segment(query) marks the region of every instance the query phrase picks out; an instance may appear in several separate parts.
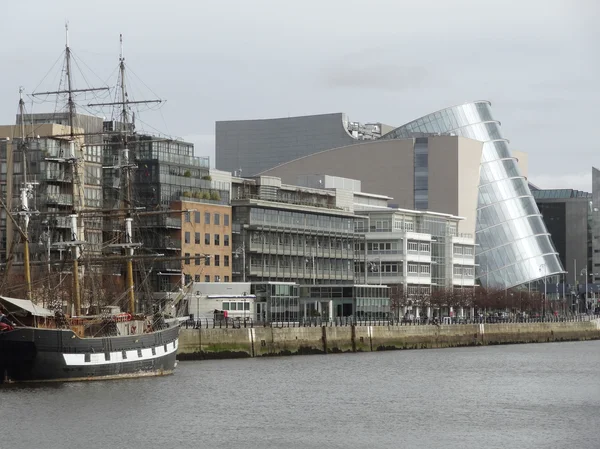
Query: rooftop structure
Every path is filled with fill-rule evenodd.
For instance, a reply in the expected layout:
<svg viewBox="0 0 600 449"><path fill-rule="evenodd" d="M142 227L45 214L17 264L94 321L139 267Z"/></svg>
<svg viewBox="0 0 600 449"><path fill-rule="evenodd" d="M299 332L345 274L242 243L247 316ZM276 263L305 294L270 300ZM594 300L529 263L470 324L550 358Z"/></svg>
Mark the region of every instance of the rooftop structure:
<svg viewBox="0 0 600 449"><path fill-rule="evenodd" d="M346 114L340 113L270 119L223 121L216 122L216 168L232 172L248 177L256 175L265 170L291 160L327 149L348 145L357 141L377 139L394 127L379 123L371 123L363 124L349 120Z"/></svg>

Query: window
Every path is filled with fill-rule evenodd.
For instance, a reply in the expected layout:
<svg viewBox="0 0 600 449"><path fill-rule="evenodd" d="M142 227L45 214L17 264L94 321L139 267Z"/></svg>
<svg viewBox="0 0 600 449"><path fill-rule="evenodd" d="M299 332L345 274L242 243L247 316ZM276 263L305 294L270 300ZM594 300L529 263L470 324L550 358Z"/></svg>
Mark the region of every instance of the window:
<svg viewBox="0 0 600 449"><path fill-rule="evenodd" d="M418 243L416 242L408 242L408 251L418 251Z"/></svg>
<svg viewBox="0 0 600 449"><path fill-rule="evenodd" d="M188 265L190 264L190 253L185 253L185 264Z"/></svg>
<svg viewBox="0 0 600 449"><path fill-rule="evenodd" d="M224 238L224 246L229 246L230 236L227 234L223 236Z"/></svg>
<svg viewBox="0 0 600 449"><path fill-rule="evenodd" d="M224 214L224 226L229 226L229 214Z"/></svg>
<svg viewBox="0 0 600 449"><path fill-rule="evenodd" d="M152 355L154 356L156 355L156 351L155 347L152 347Z"/></svg>
<svg viewBox="0 0 600 449"><path fill-rule="evenodd" d="M201 221L201 215L199 211L195 211L194 216L194 222L196 223L200 223Z"/></svg>
<svg viewBox="0 0 600 449"><path fill-rule="evenodd" d="M210 233L205 233L205 245L210 245Z"/></svg>
<svg viewBox="0 0 600 449"><path fill-rule="evenodd" d="M215 275L214 278L214 282L220 282L220 277L219 275Z"/></svg>
<svg viewBox="0 0 600 449"><path fill-rule="evenodd" d="M404 227L405 231L414 231L414 223L412 222L404 222Z"/></svg>
<svg viewBox="0 0 600 449"><path fill-rule="evenodd" d="M408 272L411 273L418 273L418 265L416 264L409 263L408 266Z"/></svg>
<svg viewBox="0 0 600 449"><path fill-rule="evenodd" d="M225 267L229 267L229 255L224 255L224 265Z"/></svg>
<svg viewBox="0 0 600 449"><path fill-rule="evenodd" d="M222 310L229 310L229 302L223 302L222 305Z"/></svg>
<svg viewBox="0 0 600 449"><path fill-rule="evenodd" d="M232 302L230 303L229 304L230 310L233 311L237 310L237 304L236 302Z"/></svg>
<svg viewBox="0 0 600 449"><path fill-rule="evenodd" d="M421 264L423 265L420 265L420 272L425 274L429 274L430 272L430 265L425 264Z"/></svg>
<svg viewBox="0 0 600 449"><path fill-rule="evenodd" d="M228 276L224 276L224 282L230 282L230 277Z"/></svg>
<svg viewBox="0 0 600 449"><path fill-rule="evenodd" d="M127 353L126 351L122 351L122 359L125 360L127 359Z"/></svg>
<svg viewBox="0 0 600 449"><path fill-rule="evenodd" d="M220 234L214 234L214 244L215 246L219 246L220 244Z"/></svg>
<svg viewBox="0 0 600 449"><path fill-rule="evenodd" d="M201 234L198 232L196 232L195 235L195 244L198 245L201 243Z"/></svg>
<svg viewBox="0 0 600 449"><path fill-rule="evenodd" d="M186 230L185 235L185 244L190 244L191 240L190 242L190 232L187 232Z"/></svg>
<svg viewBox="0 0 600 449"><path fill-rule="evenodd" d="M465 247L464 250L464 255L468 256L472 256L473 254L473 248L471 247Z"/></svg>
<svg viewBox="0 0 600 449"><path fill-rule="evenodd" d="M201 258L199 253L196 253L195 256L195 265L200 265L200 262Z"/></svg>
<svg viewBox="0 0 600 449"><path fill-rule="evenodd" d="M90 353L86 353L84 356L84 362L88 363L91 362L91 355Z"/></svg>
<svg viewBox="0 0 600 449"><path fill-rule="evenodd" d="M210 266L210 261L211 257L210 255L206 255L205 258L205 263L204 261L205 266Z"/></svg>
<svg viewBox="0 0 600 449"><path fill-rule="evenodd" d="M189 274L184 274L185 279L184 282L186 284L187 284L191 283L192 279L192 276Z"/></svg>
<svg viewBox="0 0 600 449"><path fill-rule="evenodd" d="M192 222L191 221L191 218L189 210L188 212L187 210L184 214L185 218L185 222L188 223Z"/></svg>
<svg viewBox="0 0 600 449"><path fill-rule="evenodd" d="M421 243L420 246L420 251L425 252L429 252L430 250L430 244L428 243Z"/></svg>
<svg viewBox="0 0 600 449"><path fill-rule="evenodd" d="M141 358L142 356L142 350L140 349L138 349L137 352L138 357Z"/></svg>
<svg viewBox="0 0 600 449"><path fill-rule="evenodd" d="M214 266L220 266L220 254L219 256L218 254L214 256Z"/></svg>
<svg viewBox="0 0 600 449"><path fill-rule="evenodd" d="M211 216L210 212L205 212L204 217L204 223L205 225L209 225L210 223L210 216Z"/></svg>
<svg viewBox="0 0 600 449"><path fill-rule="evenodd" d="M219 213L215 213L214 216L214 225L220 225L220 215Z"/></svg>
<svg viewBox="0 0 600 449"><path fill-rule="evenodd" d="M198 274L196 274L194 278L194 282L201 282L201 276Z"/></svg>
<svg viewBox="0 0 600 449"><path fill-rule="evenodd" d="M457 255L462 255L463 253L463 247L459 246L455 246L454 249L454 254Z"/></svg>
<svg viewBox="0 0 600 449"><path fill-rule="evenodd" d="M205 282L210 282L210 275L205 275Z"/></svg>
<svg viewBox="0 0 600 449"><path fill-rule="evenodd" d="M105 352L105 361L109 361L111 360L111 356L110 352Z"/></svg>

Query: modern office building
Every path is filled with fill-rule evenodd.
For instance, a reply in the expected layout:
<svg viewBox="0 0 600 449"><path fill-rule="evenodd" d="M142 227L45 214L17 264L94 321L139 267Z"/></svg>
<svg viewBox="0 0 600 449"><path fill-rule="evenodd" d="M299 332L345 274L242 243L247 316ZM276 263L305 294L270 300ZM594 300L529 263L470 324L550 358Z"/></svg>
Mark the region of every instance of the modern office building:
<svg viewBox="0 0 600 449"><path fill-rule="evenodd" d="M562 273L563 268L528 186L525 173L522 168L526 162L515 157L501 133L499 123L493 118L489 101L480 101L442 110L413 121L384 135L380 139L327 150L273 167L260 174L281 177L283 182L290 183L300 175L308 173L324 173L361 180L365 188L370 191L392 196L396 205L408 209L432 210L466 218L459 225L459 233L476 234L476 275L481 284L502 288L519 286Z"/></svg>
<svg viewBox="0 0 600 449"><path fill-rule="evenodd" d="M263 176L255 178L234 180L231 203L233 211L234 232L233 239L234 271L234 281L266 282L273 281L307 284L350 284L355 282L354 271L355 245L362 237L354 231L353 197L336 196L334 191L282 184L279 178Z"/></svg>
<svg viewBox="0 0 600 449"><path fill-rule="evenodd" d="M201 220L205 220L204 213L210 213L212 223L216 213L224 222L224 214L229 215L229 185L211 179L208 158L194 157L193 144L181 141L168 140L146 135L138 135L136 141L130 144L136 169L133 174L132 188L133 206L141 211L136 217L134 238L143 245L137 253L150 256L156 253L157 259L140 260L136 264L138 273L149 283L151 291L167 293L180 287L187 273L193 281L200 274L202 280L204 275L221 276L229 275L229 270L201 273L194 269L200 249L195 245L195 211L201 211ZM117 209L124 199L122 172L119 168L104 169L103 189L105 209ZM120 145L106 142L101 149L106 167L118 167L121 155ZM120 220L105 220L104 240L108 242L117 241L122 238L123 230ZM211 227L211 247L215 247L215 234L219 236L219 247L224 234ZM220 251L214 254L216 262L218 254L219 266L226 261ZM182 236L185 243L186 232L190 232L190 243L182 247ZM165 298L164 294L154 294L154 299ZM204 266L205 257L201 257L200 267ZM190 259L184 257L189 251ZM183 206L193 206L189 210ZM152 266L152 273L147 272Z"/></svg>
<svg viewBox="0 0 600 449"><path fill-rule="evenodd" d="M594 283L600 283L600 170L594 166L592 169L592 192L591 217L592 239L592 267L589 269Z"/></svg>
<svg viewBox="0 0 600 449"><path fill-rule="evenodd" d="M348 145L358 141L376 139L395 128L379 123L370 123L364 124L350 121L344 113L333 113L320 115L256 120L216 121L216 168L249 177L282 163L328 149Z"/></svg>
<svg viewBox="0 0 600 449"><path fill-rule="evenodd" d="M579 283L585 285L586 272L590 274L588 283L593 282L592 257L592 208L590 203L592 199L592 193L571 189L539 189L530 185L531 192L537 204L547 229L550 234L561 261L566 271L566 282L571 285ZM594 271L600 272L600 268Z"/></svg>
<svg viewBox="0 0 600 449"><path fill-rule="evenodd" d="M9 140L4 139L0 158L3 162L1 178L6 190L3 193L7 200L7 206L16 213L20 206L19 193L24 184L24 173L27 172L27 180L33 183L33 190L30 194L29 206L41 214L31 217L29 228L31 245L30 250L32 260L54 262L68 258L69 249L65 244L71 240L70 220L69 215L73 209L99 210L102 206L101 165L101 154L89 148L77 145L72 148L66 136L70 135L70 128L62 125L44 123L33 126L28 124L25 128L26 136L25 143L27 154L25 167L22 148L21 127L16 125L0 126L0 136L7 136ZM82 233L78 238L87 242L82 248L82 257L96 257L101 253L102 235L102 217L89 214L82 217L79 226ZM17 246L13 247L15 226L6 217L6 212L2 211L1 232L4 258L11 249L15 250L17 259L22 258L22 249ZM75 180L71 160L73 151L81 151L80 156L84 158L78 165ZM80 133L81 129L77 128L75 132Z"/></svg>
<svg viewBox="0 0 600 449"><path fill-rule="evenodd" d="M460 217L432 212L385 208L371 209L355 210L358 217L355 222L355 230L365 234L365 241L358 244L359 249L356 265L357 272L365 275L368 284L376 283L401 286L400 290L406 293L407 297L416 300L421 297L428 296L435 290L472 289L475 285L475 246L473 237L459 235L457 231Z"/></svg>

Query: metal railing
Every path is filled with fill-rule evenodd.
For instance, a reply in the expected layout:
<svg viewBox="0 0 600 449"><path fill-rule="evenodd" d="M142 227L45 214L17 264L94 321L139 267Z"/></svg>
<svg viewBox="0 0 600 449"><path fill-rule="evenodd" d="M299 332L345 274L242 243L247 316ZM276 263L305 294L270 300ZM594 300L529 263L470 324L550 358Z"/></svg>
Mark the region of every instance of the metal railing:
<svg viewBox="0 0 600 449"><path fill-rule="evenodd" d="M319 327L373 326L429 326L452 325L481 324L512 324L535 323L585 322L600 318L600 315L581 315L555 317L555 316L524 318L515 317L504 319L500 317L477 317L473 318L445 317L440 320L436 317L432 318L395 319L382 317L364 318L359 318L351 316L343 317L336 317L330 320L317 317L300 319L299 321L256 321L251 318L229 318L225 319L199 318L183 322L182 327L186 329L213 329L217 328L230 329L265 327L276 328Z"/></svg>

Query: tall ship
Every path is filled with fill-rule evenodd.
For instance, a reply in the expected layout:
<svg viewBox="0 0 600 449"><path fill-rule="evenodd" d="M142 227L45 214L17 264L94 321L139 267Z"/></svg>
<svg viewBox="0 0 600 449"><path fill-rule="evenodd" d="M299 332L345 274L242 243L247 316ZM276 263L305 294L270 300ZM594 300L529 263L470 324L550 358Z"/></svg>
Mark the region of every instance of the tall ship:
<svg viewBox="0 0 600 449"><path fill-rule="evenodd" d="M99 211L85 210L82 183L82 164L87 148L73 121L76 113L75 93L108 90L104 88L74 89L72 85L72 58L67 28L64 65L64 89L38 94L66 96L67 120L59 151L45 158L45 163L68 168L63 180L68 186L62 185L58 195L69 196L67 210L56 208L51 214L66 226L70 237L59 242L63 251L70 256L70 271L65 274L63 262L59 275L73 280L67 307L54 307L35 297L31 268L36 262L30 260L30 247L37 244L31 237L29 228L32 217L40 215L30 201L37 182L27 175L29 138L36 138L26 131L23 94L21 88L19 105L20 117L20 162L22 166L18 209L11 207L9 195L0 202L20 242L26 299L0 296L0 383L98 380L171 374L176 366L180 320L166 315L159 310L152 313L141 313L136 310L136 294L133 265L139 256L134 251L141 245L134 242L133 224L135 213L131 193L132 172L136 169L132 155L136 140L132 133L134 117L129 105L142 101L130 101L126 89L126 69L121 36L121 53L119 59L119 79L115 101L94 105L119 107L119 124L112 130L107 143L116 156L114 166L104 168L119 172L119 195L110 209L100 211L104 219L119 224L118 236L111 245L112 253L97 256L95 262L108 261L123 265L125 307L105 305L88 308L82 313L80 280L89 276L82 264L82 248L86 246L83 230L84 216L98 216ZM11 277L11 259L4 265L4 276ZM52 270L48 259L48 273ZM65 188L70 190L69 194L64 193Z"/></svg>

